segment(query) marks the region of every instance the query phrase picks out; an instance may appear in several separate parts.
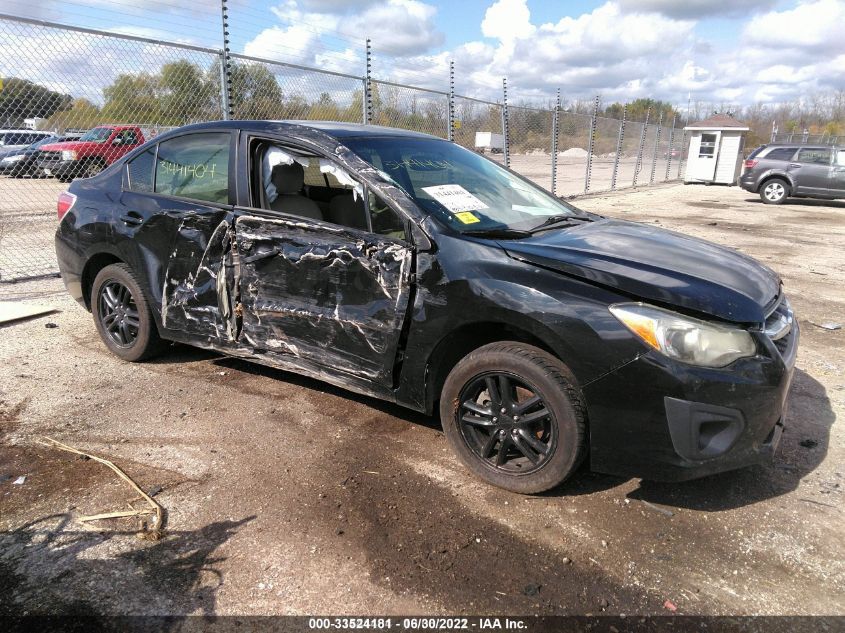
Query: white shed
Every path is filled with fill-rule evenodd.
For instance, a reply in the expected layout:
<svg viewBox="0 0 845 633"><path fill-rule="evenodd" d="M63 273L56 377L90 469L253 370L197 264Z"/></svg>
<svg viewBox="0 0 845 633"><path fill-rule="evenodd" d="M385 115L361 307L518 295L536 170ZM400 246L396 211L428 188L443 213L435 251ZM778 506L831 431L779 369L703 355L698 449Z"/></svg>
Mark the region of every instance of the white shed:
<svg viewBox="0 0 845 633"><path fill-rule="evenodd" d="M696 182L730 184L735 184L740 174L742 163L742 152L744 141L744 135L749 129L746 125L726 114L717 114L709 118L689 125L685 129L690 135L684 183Z"/></svg>

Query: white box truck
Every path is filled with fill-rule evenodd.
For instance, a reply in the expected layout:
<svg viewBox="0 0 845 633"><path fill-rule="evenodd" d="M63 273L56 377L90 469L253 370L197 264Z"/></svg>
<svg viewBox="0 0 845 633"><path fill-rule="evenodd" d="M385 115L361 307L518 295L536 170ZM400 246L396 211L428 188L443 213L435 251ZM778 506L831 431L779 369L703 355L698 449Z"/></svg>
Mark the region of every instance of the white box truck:
<svg viewBox="0 0 845 633"><path fill-rule="evenodd" d="M502 153L504 149L504 135L490 132L476 132L475 137L475 148L479 153L483 153L488 150L492 153Z"/></svg>

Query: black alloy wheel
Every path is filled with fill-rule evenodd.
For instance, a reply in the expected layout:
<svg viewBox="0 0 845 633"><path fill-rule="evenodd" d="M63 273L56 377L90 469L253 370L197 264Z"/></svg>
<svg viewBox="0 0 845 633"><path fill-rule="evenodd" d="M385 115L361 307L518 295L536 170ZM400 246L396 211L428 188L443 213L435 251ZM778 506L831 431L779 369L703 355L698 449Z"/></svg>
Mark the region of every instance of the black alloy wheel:
<svg viewBox="0 0 845 633"><path fill-rule="evenodd" d="M90 307L98 333L108 349L114 354L125 361L135 362L151 358L165 349L166 345L160 336L152 313L148 303L134 274L126 264L116 263L104 267L96 276L90 290Z"/></svg>
<svg viewBox="0 0 845 633"><path fill-rule="evenodd" d="M137 340L140 326L139 311L130 289L117 280L112 280L101 286L98 302L99 317L105 331L115 345L124 348L131 347Z"/></svg>
<svg viewBox="0 0 845 633"><path fill-rule="evenodd" d="M522 342L502 341L478 347L458 362L445 379L440 396L440 418L447 441L460 460L473 474L494 485L523 494L534 494L557 486L574 472L586 454L586 409L574 375L563 362L546 351Z"/></svg>
<svg viewBox="0 0 845 633"><path fill-rule="evenodd" d="M459 423L462 436L470 450L489 467L510 474L516 473L529 474L543 467L546 461L554 452L558 440L557 426L553 421L553 415L537 388L517 376L502 372L491 372L478 377L466 385L460 396Z"/></svg>

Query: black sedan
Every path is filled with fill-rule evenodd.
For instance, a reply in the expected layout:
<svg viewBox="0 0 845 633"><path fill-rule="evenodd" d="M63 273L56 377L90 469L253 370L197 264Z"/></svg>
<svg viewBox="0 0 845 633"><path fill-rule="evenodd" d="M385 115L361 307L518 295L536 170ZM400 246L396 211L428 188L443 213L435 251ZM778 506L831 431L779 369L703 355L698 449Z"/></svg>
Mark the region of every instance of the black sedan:
<svg viewBox="0 0 845 633"><path fill-rule="evenodd" d="M580 211L492 161L439 138L401 130L339 123L235 121L192 125L158 136L94 177L76 181L59 197L58 261L68 291L90 311L104 344L121 359L139 361L162 351L165 341L178 341L293 371L430 414L438 412L450 446L469 469L491 483L526 494L559 485L587 458L595 471L665 480L683 480L771 459L779 440L798 341L798 328L778 277L771 269L733 250L648 225L619 221Z"/></svg>
<svg viewBox="0 0 845 633"><path fill-rule="evenodd" d="M32 176L41 175L41 171L37 165L37 160L40 147L45 145L67 141L74 140L79 137L78 136L52 136L44 138L26 147L8 151L0 154L0 174L16 177Z"/></svg>

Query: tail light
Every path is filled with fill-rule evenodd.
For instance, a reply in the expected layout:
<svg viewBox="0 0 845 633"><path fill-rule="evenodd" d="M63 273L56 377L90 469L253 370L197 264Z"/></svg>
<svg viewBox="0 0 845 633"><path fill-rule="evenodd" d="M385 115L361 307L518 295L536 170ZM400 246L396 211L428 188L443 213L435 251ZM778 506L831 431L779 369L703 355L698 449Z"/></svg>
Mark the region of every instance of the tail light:
<svg viewBox="0 0 845 633"><path fill-rule="evenodd" d="M78 196L66 191L59 194L57 205L57 211L58 219L61 221L65 215L74 205Z"/></svg>
<svg viewBox="0 0 845 633"><path fill-rule="evenodd" d="M758 161L754 159L747 159L744 164L746 169L751 169L755 167L758 163Z"/></svg>

